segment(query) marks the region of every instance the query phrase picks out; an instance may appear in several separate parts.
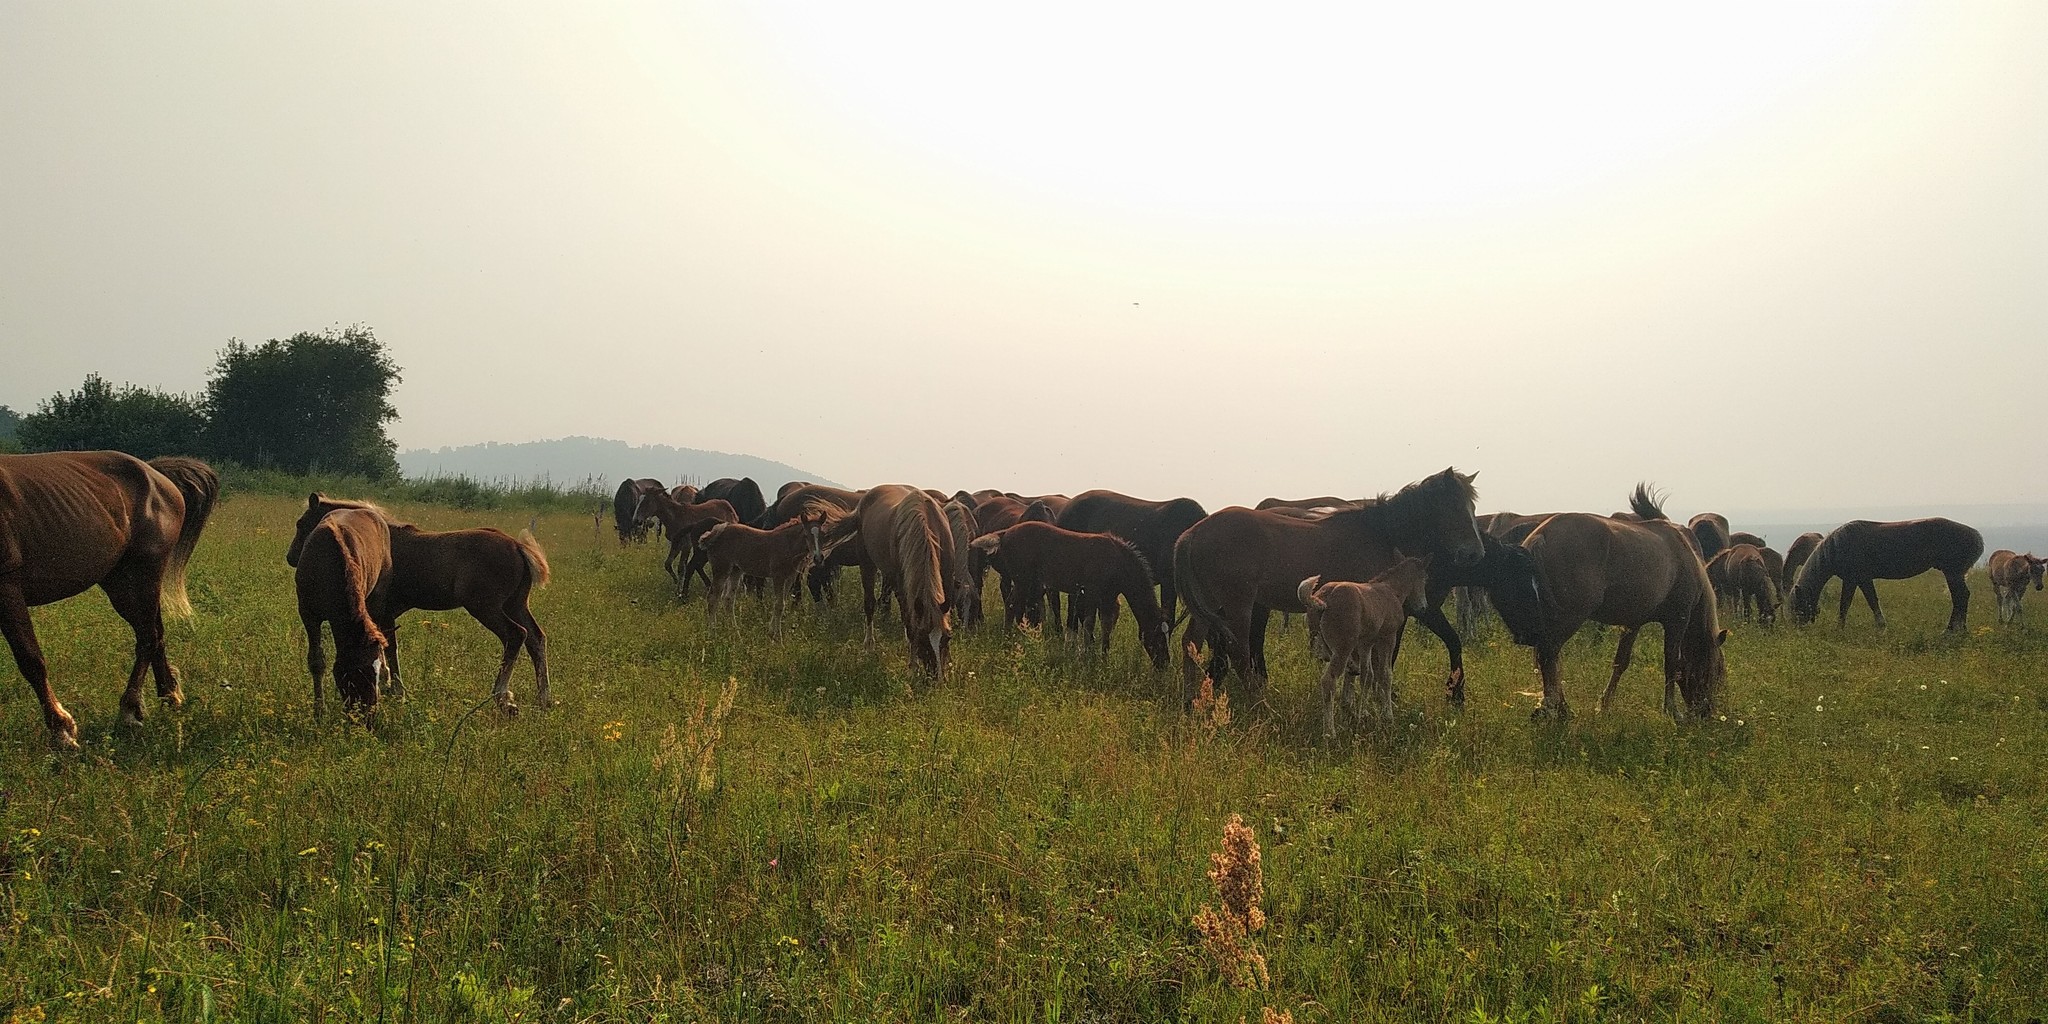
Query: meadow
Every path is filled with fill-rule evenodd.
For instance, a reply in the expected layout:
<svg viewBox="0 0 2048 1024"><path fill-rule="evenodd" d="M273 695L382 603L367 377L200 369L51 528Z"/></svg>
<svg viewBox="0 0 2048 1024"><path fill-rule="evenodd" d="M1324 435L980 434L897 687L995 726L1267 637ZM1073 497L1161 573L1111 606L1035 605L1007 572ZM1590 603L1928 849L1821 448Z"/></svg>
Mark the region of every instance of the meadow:
<svg viewBox="0 0 2048 1024"><path fill-rule="evenodd" d="M1154 674L1124 627L1106 658L994 624L956 635L952 677L933 684L914 675L898 631L864 649L856 594L770 641L763 605L747 602L741 626L706 632L700 599L678 604L652 545L623 548L586 513L547 509L534 520L555 575L533 605L549 636L557 708L534 706L527 663L512 677L524 711L502 717L486 699L497 645L463 613L412 612L400 633L409 690L370 730L336 715L314 721L285 548L303 499L232 491L202 541L190 575L195 618L170 626L188 705L125 731L114 720L132 641L98 592L34 613L59 693L80 721L83 753L52 756L34 700L9 660L0 671L0 1021L273 1021L1256 1021L1269 1009L1302 1021L2020 1021L2048 1006L2048 686L2048 602L2031 595L2033 626L2000 628L1980 569L1966 635L1942 635L1947 603L1938 576L1879 585L1892 627L1876 632L1865 611L1805 629L1732 623L1724 719L1678 727L1661 716L1657 642L1648 636L1612 714L1595 713L1615 634L1591 629L1567 651L1567 693L1578 715L1562 725L1534 725L1532 659L1496 629L1472 641L1468 707L1443 704L1441 645L1412 631L1399 668L1399 720L1390 729L1320 743L1301 621L1274 641L1268 705L1183 713L1174 673ZM1250 825L1263 852L1265 984L1235 985L1190 922L1219 896L1204 874L1231 814ZM396 503L393 512L432 528L527 525L531 513L511 502L492 509Z"/></svg>

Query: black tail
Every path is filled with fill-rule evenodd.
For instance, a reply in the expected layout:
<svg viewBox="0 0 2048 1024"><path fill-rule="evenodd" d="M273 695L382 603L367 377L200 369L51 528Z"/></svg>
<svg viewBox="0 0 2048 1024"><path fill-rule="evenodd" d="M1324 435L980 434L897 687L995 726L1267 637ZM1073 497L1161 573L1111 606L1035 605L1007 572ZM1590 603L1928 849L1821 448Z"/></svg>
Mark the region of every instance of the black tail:
<svg viewBox="0 0 2048 1024"><path fill-rule="evenodd" d="M1666 495L1655 490L1646 482L1640 482L1630 498L1631 511L1646 520L1664 520L1668 518L1660 506Z"/></svg>

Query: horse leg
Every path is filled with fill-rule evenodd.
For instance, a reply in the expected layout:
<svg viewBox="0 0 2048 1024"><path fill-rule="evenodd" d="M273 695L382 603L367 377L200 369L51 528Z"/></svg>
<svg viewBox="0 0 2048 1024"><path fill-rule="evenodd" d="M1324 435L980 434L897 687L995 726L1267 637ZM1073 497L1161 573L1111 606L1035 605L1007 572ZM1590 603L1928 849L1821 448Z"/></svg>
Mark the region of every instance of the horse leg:
<svg viewBox="0 0 2048 1024"><path fill-rule="evenodd" d="M1377 693L1384 722L1391 727L1394 721L1394 710L1393 675L1394 653L1391 648L1377 649L1370 652L1373 681L1377 688Z"/></svg>
<svg viewBox="0 0 2048 1024"><path fill-rule="evenodd" d="M1964 629L1966 624L1970 591L1962 572L1952 572L1945 575L1952 602L1952 611L1947 630L1952 632Z"/></svg>
<svg viewBox="0 0 2048 1024"><path fill-rule="evenodd" d="M116 575L102 582L101 586L117 614L131 627L135 635L135 656L127 686L121 699L122 721L128 725L140 725L143 719L142 682L146 673L154 673L158 696L173 709L180 707L183 701L176 675L168 664L160 605L161 571L152 572L117 569Z"/></svg>
<svg viewBox="0 0 2048 1024"><path fill-rule="evenodd" d="M1270 609L1263 606L1253 605L1248 623L1248 664L1251 669L1247 674L1247 679L1255 679L1253 686L1255 692L1262 692L1268 678L1268 671L1264 648L1267 630L1270 619Z"/></svg>
<svg viewBox="0 0 2048 1024"><path fill-rule="evenodd" d="M864 562L860 568L863 593L863 610L865 623L864 638L864 646L872 651L876 643L874 624L876 605L876 581L874 568Z"/></svg>
<svg viewBox="0 0 2048 1024"><path fill-rule="evenodd" d="M325 712L324 679L328 667L321 632L321 619L302 608L301 617L307 640L307 667L311 677L313 710L315 720L323 717Z"/></svg>
<svg viewBox="0 0 2048 1024"><path fill-rule="evenodd" d="M781 635L783 607L791 587L779 579L772 579L768 589L773 592L773 602L769 630L770 639L780 639Z"/></svg>
<svg viewBox="0 0 2048 1024"><path fill-rule="evenodd" d="M391 615L391 621L378 621L377 625L386 638L385 656L388 684L386 691L392 699L401 699L404 695L404 689L401 678L398 657L398 626L395 615Z"/></svg>
<svg viewBox="0 0 2048 1024"><path fill-rule="evenodd" d="M1610 679L1600 701L1599 710L1604 715L1610 710L1612 701L1617 691L1620 679L1632 662L1633 650L1639 631L1639 627L1627 627L1622 634L1614 656ZM1670 697L1667 692L1667 704Z"/></svg>
<svg viewBox="0 0 2048 1024"><path fill-rule="evenodd" d="M518 708L509 687L509 680L525 640L525 629L499 609L486 607L465 609L482 625L500 639L502 649L500 668L491 692L502 711L507 714L517 714Z"/></svg>
<svg viewBox="0 0 2048 1024"><path fill-rule="evenodd" d="M1414 617L1443 642L1448 653L1450 668L1445 682L1446 700L1454 706L1461 708L1465 701L1464 685L1464 671L1462 659L1462 642L1459 634L1438 606L1429 608ZM1396 650L1398 657L1398 640Z"/></svg>
<svg viewBox="0 0 2048 1024"><path fill-rule="evenodd" d="M1872 580L1863 580L1859 587L1873 615L1876 628L1881 629L1885 628L1886 623L1878 602L1877 594Z"/></svg>
<svg viewBox="0 0 2048 1024"><path fill-rule="evenodd" d="M1853 600L1856 588L1849 580L1843 579L1838 609L1838 628L1845 627L1847 614Z"/></svg>
<svg viewBox="0 0 2048 1024"><path fill-rule="evenodd" d="M1323 736L1326 741L1334 740L1336 735L1337 697L1338 678L1346 672L1345 663L1334 658L1325 666L1321 677L1320 686L1322 701ZM1348 680L1344 686L1349 690Z"/></svg>
<svg viewBox="0 0 2048 1024"><path fill-rule="evenodd" d="M1097 614L1101 624L1101 652L1106 655L1111 648L1111 638L1120 615L1120 609L1117 596L1112 593L1105 596L1098 605Z"/></svg>
<svg viewBox="0 0 2048 1024"><path fill-rule="evenodd" d="M508 609L511 619L525 630L524 646L536 674L535 699L541 708L553 707L546 653L546 640L544 632L532 615L523 597ZM387 651L387 656L395 655L395 629L386 635L392 645ZM392 671L394 697L399 694L394 659Z"/></svg>
<svg viewBox="0 0 2048 1024"><path fill-rule="evenodd" d="M1562 641L1544 639L1536 648L1536 663L1542 682L1543 695L1540 704L1531 717L1538 720L1548 718L1561 721L1569 717L1569 709L1560 686Z"/></svg>
<svg viewBox="0 0 2048 1024"><path fill-rule="evenodd" d="M24 595L17 584L0 582L0 632L4 634L18 667L41 703L52 747L61 752L78 750L77 727L73 718L55 697L48 683L46 663L35 634Z"/></svg>
<svg viewBox="0 0 2048 1024"><path fill-rule="evenodd" d="M1663 651L1665 686L1664 713L1675 722L1685 722L1689 716L1689 708L1679 697L1678 682L1683 665L1683 642L1684 622L1663 624Z"/></svg>

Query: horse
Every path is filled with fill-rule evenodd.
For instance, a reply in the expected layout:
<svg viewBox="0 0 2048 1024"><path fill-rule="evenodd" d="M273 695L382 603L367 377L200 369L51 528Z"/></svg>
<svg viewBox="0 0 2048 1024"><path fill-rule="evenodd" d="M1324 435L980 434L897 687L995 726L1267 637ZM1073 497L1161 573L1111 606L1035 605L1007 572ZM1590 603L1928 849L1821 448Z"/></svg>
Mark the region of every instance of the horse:
<svg viewBox="0 0 2048 1024"><path fill-rule="evenodd" d="M1708 577L1720 601L1731 613L1738 605L1745 620L1753 615L1762 626L1774 625L1779 592L1768 561L1761 550L1752 544L1739 543L1722 550L1706 562Z"/></svg>
<svg viewBox="0 0 2048 1024"><path fill-rule="evenodd" d="M1101 649L1109 650L1119 596L1131 607L1140 643L1156 668L1166 667L1169 624L1156 598L1150 565L1136 544L1114 533L1073 531L1041 522L1021 522L1004 530L975 538L971 549L1001 561L1006 576L1023 588L1054 590L1072 595L1072 601L1086 610L1080 617L1084 646L1094 647L1093 631L1099 609L1102 624Z"/></svg>
<svg viewBox="0 0 2048 1024"><path fill-rule="evenodd" d="M1348 499L1331 496L1296 499L1285 499L1274 497L1263 499L1255 506L1255 510L1270 510L1278 508L1323 508L1356 507L1361 503L1354 499Z"/></svg>
<svg viewBox="0 0 2048 1024"><path fill-rule="evenodd" d="M1336 738L1337 681L1343 679L1343 701L1355 724L1359 719L1356 696L1350 677L1356 673L1389 724L1393 716L1393 664L1407 616L1423 610L1429 575L1428 560L1408 557L1366 582L1335 581L1325 584L1319 576L1308 577L1297 585L1297 600L1306 609L1326 662L1321 679L1324 739Z"/></svg>
<svg viewBox="0 0 2048 1024"><path fill-rule="evenodd" d="M1046 621L1046 612L1049 605L1052 621L1061 621L1061 597L1059 591L1048 591L1041 588L1028 591L1015 585L1006 573L1001 576L1000 594L1005 601L1005 623L1014 628L1020 625L1026 625L1036 628ZM1055 525L1059 511L1043 497L1028 500L1015 522L1039 522Z"/></svg>
<svg viewBox="0 0 2048 1024"><path fill-rule="evenodd" d="M1712 558L1721 551L1729 547L1732 543L1728 521L1724 515L1709 512L1695 515L1688 521L1687 528L1695 538L1700 555L1703 560Z"/></svg>
<svg viewBox="0 0 2048 1024"><path fill-rule="evenodd" d="M1600 708L1608 711L1621 676L1632 659L1634 640L1643 624L1660 623L1664 633L1665 712L1675 720L1710 715L1726 674L1721 648L1727 634L1719 625L1714 593L1691 531L1668 520L1646 485L1638 485L1630 503L1637 521L1580 513L1557 513L1531 532L1524 544L1537 569L1539 584L1533 604L1524 606L1521 594L1499 593L1494 597L1505 618L1526 623L1516 641L1533 648L1544 691L1534 717L1564 718L1570 714L1559 682L1562 647L1588 620L1625 627Z"/></svg>
<svg viewBox="0 0 2048 1024"><path fill-rule="evenodd" d="M1271 610L1303 611L1297 591L1299 581L1314 574L1326 580L1364 581L1391 567L1405 553L1433 555L1443 562L1469 564L1483 558L1484 550L1474 519L1472 477L1449 468L1359 507L1340 509L1319 520L1300 520L1269 511L1232 507L1213 514L1188 528L1174 547L1173 575L1191 614L1182 645L1186 681L1191 688L1197 681L1193 657L1205 641L1214 645L1208 673L1218 683L1233 668L1254 691L1262 689L1267 675L1264 653L1265 630Z"/></svg>
<svg viewBox="0 0 2048 1024"><path fill-rule="evenodd" d="M805 511L821 513L835 519L853 512L865 492L815 484L803 484L795 487L785 486L775 502L755 525L764 529L771 529L795 518ZM865 547L859 544L841 544L809 567L806 578L813 603L824 603L840 567L859 566L865 558Z"/></svg>
<svg viewBox="0 0 2048 1024"><path fill-rule="evenodd" d="M737 522L715 524L705 532L698 545L712 568L706 611L707 626L716 623L721 604L732 611L732 620L737 621L737 591L742 578L753 577L767 580L774 599L769 630L771 637L780 637L783 607L809 565L823 558L825 551L819 539L820 528L826 518L822 513L804 512L768 531Z"/></svg>
<svg viewBox="0 0 2048 1024"><path fill-rule="evenodd" d="M1185 496L1154 502L1103 489L1094 489L1075 496L1063 511L1059 511L1055 525L1078 533L1111 533L1132 543L1150 565L1170 566L1175 542L1185 530L1208 515L1199 503ZM1178 598L1171 572L1157 578L1158 598L1164 618L1173 622Z"/></svg>
<svg viewBox="0 0 2048 1024"><path fill-rule="evenodd" d="M898 596L907 642L913 655L930 677L945 678L949 659L951 629L947 585L955 576L951 529L939 504L921 490L907 485L891 484L868 488L853 514L825 529L822 541L835 543L857 532L867 550L868 565L862 567L864 586L877 573ZM873 642L875 601L864 600L867 640Z"/></svg>
<svg viewBox="0 0 2048 1024"><path fill-rule="evenodd" d="M403 696L403 686L398 649L398 620L406 611L463 609L500 641L503 654L491 692L503 714L518 713L508 682L523 647L535 671L535 698L543 708L552 706L544 633L527 605L532 589L545 586L551 575L544 551L529 529L515 537L491 527L431 532L396 520L372 503L331 497L313 491L286 553L286 563L296 569L304 546L314 527L331 513L343 509L369 509L384 519L388 531L392 564L389 583L380 606L371 609L374 620L386 637L386 666L392 697Z"/></svg>
<svg viewBox="0 0 2048 1024"><path fill-rule="evenodd" d="M1744 531L1734 531L1729 534L1730 547L1737 544L1749 544L1761 550L1767 548L1768 544L1763 538L1756 534Z"/></svg>
<svg viewBox="0 0 2048 1024"><path fill-rule="evenodd" d="M1878 628L1886 626L1872 581L1906 579L1930 570L1942 572L1953 604L1947 630L1952 632L1965 628L1969 597L1965 575L1983 553L1982 535L1972 527L1939 517L1895 522L1852 521L1837 528L1818 545L1804 566L1790 592L1793 620L1802 626L1817 618L1821 593L1829 580L1839 575L1843 581L1837 624L1843 626L1855 591L1861 589Z"/></svg>
<svg viewBox="0 0 2048 1024"><path fill-rule="evenodd" d="M99 451L0 456L0 626L19 669L40 702L52 747L63 752L78 749L76 722L54 695L28 609L69 598L97 584L135 635L135 658L120 704L122 722L133 725L143 721L141 686L145 671L152 673L159 698L175 709L183 704L182 689L165 651L164 611L181 618L192 614L185 587L187 563L219 496L218 476L203 461L167 456L146 463L122 452Z"/></svg>
<svg viewBox="0 0 2048 1024"><path fill-rule="evenodd" d="M710 580L704 572L706 559L699 546L700 535L714 524L738 522L737 514L728 501L718 499L689 503L679 502L670 491L644 493L635 512L635 517L648 516L661 523L670 548L663 562L664 571L679 585L679 597L687 599L692 575L702 577L708 587ZM679 561L684 562L680 575L676 567Z"/></svg>
<svg viewBox="0 0 2048 1024"><path fill-rule="evenodd" d="M1823 535L1817 532L1807 532L1802 534L1789 545L1783 559L1783 568L1780 574L1781 589L1789 589L1790 584L1796 580L1798 572L1810 558L1813 552L1823 540Z"/></svg>
<svg viewBox="0 0 2048 1024"><path fill-rule="evenodd" d="M322 623L331 624L336 650L334 683L345 708L374 709L385 664L386 636L376 623L373 609L382 609L387 599L393 565L389 530L383 517L368 508L343 508L326 515L314 525L303 542L295 569L295 586L299 614L307 636L307 668L311 676L314 713L319 718L325 712L324 679L328 667L321 634Z"/></svg>
<svg viewBox="0 0 2048 1024"><path fill-rule="evenodd" d="M951 584L953 588L952 606L959 610L958 619L962 627L973 626L981 620L981 574L976 570L981 555L970 550L970 544L980 533L978 518L970 506L958 500L949 500L941 505L950 529L952 544L957 555Z"/></svg>
<svg viewBox="0 0 2048 1024"><path fill-rule="evenodd" d="M644 542L647 537L648 528L652 521L638 518L637 511L642 496L648 493L665 491L665 487L657 480L649 478L623 480L615 493L614 508L615 527L622 547L630 541Z"/></svg>
<svg viewBox="0 0 2048 1024"><path fill-rule="evenodd" d="M2044 567L2048 567L2048 559L2037 558L2030 553L2023 555L2009 550L2001 549L1992 553L1988 562L1990 579L1997 599L1999 620L2001 624L2016 622L2022 613L2022 602L2029 580L2036 591L2043 590Z"/></svg>
<svg viewBox="0 0 2048 1024"><path fill-rule="evenodd" d="M741 523L756 524L767 508L767 504L757 483L750 477L736 478L720 478L700 488L697 500L701 502L713 499L725 500L730 504Z"/></svg>

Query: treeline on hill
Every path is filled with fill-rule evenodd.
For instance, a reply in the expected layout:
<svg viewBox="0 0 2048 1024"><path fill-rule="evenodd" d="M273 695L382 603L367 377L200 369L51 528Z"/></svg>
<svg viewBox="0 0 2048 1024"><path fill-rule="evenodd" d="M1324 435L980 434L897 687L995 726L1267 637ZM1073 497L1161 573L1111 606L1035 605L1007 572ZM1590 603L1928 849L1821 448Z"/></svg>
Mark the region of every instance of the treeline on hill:
<svg viewBox="0 0 2048 1024"><path fill-rule="evenodd" d="M376 481L397 481L396 444L386 435L385 425L399 416L389 400L401 371L369 327L359 325L317 333L306 332L253 345L231 339L219 355L201 395L185 395L133 384L113 385L97 373L88 374L79 389L45 398L33 413L0 415L0 428L11 427L13 447L26 452L116 449L147 459L165 455L197 455L218 463L294 475L340 474Z"/></svg>

